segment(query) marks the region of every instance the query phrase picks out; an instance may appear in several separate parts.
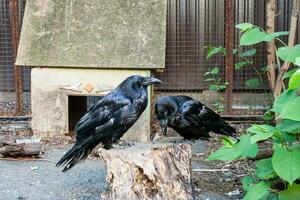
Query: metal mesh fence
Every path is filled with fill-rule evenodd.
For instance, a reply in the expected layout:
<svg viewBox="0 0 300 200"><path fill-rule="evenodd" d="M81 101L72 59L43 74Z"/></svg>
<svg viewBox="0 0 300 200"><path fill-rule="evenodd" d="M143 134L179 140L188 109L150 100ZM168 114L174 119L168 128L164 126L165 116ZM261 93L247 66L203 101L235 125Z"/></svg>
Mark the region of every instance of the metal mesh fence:
<svg viewBox="0 0 300 200"><path fill-rule="evenodd" d="M23 94L23 99L22 97L23 103L22 101L23 107L23 113L26 114L30 114L31 112L31 97L30 93L31 79L31 68L29 67L21 67L22 82ZM19 24L20 30L21 30L24 13L25 6L26 2L26 0L18 0L19 4L18 8L19 14Z"/></svg>
<svg viewBox="0 0 300 200"><path fill-rule="evenodd" d="M14 66L14 62L16 54L19 35L19 31L21 28L24 10L26 1L24 0L1 0L0 3L0 114L5 115L26 114L30 113L30 68L17 68Z"/></svg>
<svg viewBox="0 0 300 200"><path fill-rule="evenodd" d="M234 48L239 50L234 56L233 64L245 61L239 55L248 50L255 48L257 53L247 59L254 64L249 64L242 67L234 66L233 73L226 76L225 62L226 56L219 54L208 59L207 56L207 46L220 47L225 47L226 39L226 16L233 12L234 20L232 26L239 23L248 22L259 26L265 29L265 7L266 1L262 0L234 0L234 9L230 10L226 7L227 0L168 0L167 25L166 69L154 75L163 80L164 84L156 88L156 96L184 94L192 96L218 111L224 114L237 115L250 115L263 114L265 110L269 108L270 104L270 97L265 69L266 63L266 47L262 44L251 47L239 47L240 32L236 29L234 31ZM279 0L277 9L276 26L279 31L284 30L288 30L291 11L291 5L292 1L286 0ZM208 76L203 75L208 71L217 66L220 70L214 78L221 81L221 83L229 82L226 78L230 77L233 81L232 90L226 90L215 92L210 90L210 85L214 84L214 81L207 81ZM231 99L226 98L231 95Z"/></svg>
<svg viewBox="0 0 300 200"><path fill-rule="evenodd" d="M15 108L16 100L16 96L14 92L15 87L14 82L13 54L12 43L11 21L10 16L10 11L9 0L2 0L0 3L0 41L0 112L10 113L14 112Z"/></svg>
<svg viewBox="0 0 300 200"><path fill-rule="evenodd" d="M224 112L222 114L239 114L243 115L254 114L262 114L269 104L268 85L267 87L266 77L261 70L266 64L266 50L264 45L258 45L252 48L256 48L256 54L252 57L253 65L243 67L239 69L233 69L233 73L226 76L225 61L226 57L220 54L207 59L207 46L220 47L225 47L226 37L226 17L230 11L234 13L234 22L232 25L243 22L251 22L264 28L265 22L265 0L234 0L234 10L226 10L227 0L167 0L168 4L167 15L166 69L162 71L154 74L165 83L155 89L155 96L167 95L186 94L198 99L215 109L219 106L222 112L222 107L224 111L228 110L226 106L232 108L232 113ZM0 114L15 113L18 101L16 99L21 99L23 114L30 113L30 68L22 67L20 73L16 73L14 66L14 54L12 17L17 11L19 29L21 29L22 21L26 0L0 0ZM289 27L292 4L292 0L277 0L277 9L276 26L278 31L287 31ZM223 83L227 81L226 78L231 77L233 80L231 94L228 95L227 89L220 92L214 92L209 89L213 82L205 80L209 77L203 75L208 71L216 67L219 67L219 73L214 77ZM259 78L259 84L249 87L246 83L249 79ZM234 48L238 48L239 32L235 29L234 36ZM14 10L10 8L12 2L17 2L17 9ZM237 54L234 57L234 63L242 61ZM239 47L239 53L250 49ZM20 85L21 91L16 90L16 84ZM297 36L299 42L300 34L299 30ZM20 78L20 82L15 80ZM231 95L232 99L227 99Z"/></svg>

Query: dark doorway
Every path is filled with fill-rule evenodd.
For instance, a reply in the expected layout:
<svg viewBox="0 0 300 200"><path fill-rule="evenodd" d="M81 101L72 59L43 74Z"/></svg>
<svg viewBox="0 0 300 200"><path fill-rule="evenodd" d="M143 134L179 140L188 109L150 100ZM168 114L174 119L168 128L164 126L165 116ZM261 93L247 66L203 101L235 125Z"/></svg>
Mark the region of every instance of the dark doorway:
<svg viewBox="0 0 300 200"><path fill-rule="evenodd" d="M69 132L73 134L74 130L76 124L81 117L86 113L87 109L87 97L85 96L69 96L68 112L69 120Z"/></svg>
<svg viewBox="0 0 300 200"><path fill-rule="evenodd" d="M69 103L68 107L69 121L69 133L72 134L74 133L75 126L76 124L84 114L94 106L103 96L69 96L69 100L68 98Z"/></svg>

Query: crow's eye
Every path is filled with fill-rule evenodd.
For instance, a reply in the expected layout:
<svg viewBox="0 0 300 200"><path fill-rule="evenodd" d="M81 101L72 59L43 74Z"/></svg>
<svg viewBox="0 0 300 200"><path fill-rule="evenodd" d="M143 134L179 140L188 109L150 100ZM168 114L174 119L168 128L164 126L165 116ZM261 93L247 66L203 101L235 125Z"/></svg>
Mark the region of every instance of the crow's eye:
<svg viewBox="0 0 300 200"><path fill-rule="evenodd" d="M133 87L135 88L139 88L143 85L138 81L134 83Z"/></svg>

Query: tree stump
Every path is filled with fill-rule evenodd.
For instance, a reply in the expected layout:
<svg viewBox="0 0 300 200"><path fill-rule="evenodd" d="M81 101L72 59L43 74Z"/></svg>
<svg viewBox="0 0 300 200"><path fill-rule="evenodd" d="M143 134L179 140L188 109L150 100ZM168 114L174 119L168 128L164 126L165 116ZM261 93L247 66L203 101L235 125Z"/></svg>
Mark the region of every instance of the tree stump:
<svg viewBox="0 0 300 200"><path fill-rule="evenodd" d="M102 194L102 200L123 200L127 199L134 200L144 199L149 200L172 200L176 199L185 200L193 199L193 190L191 174L191 146L188 144L178 144L162 143L160 144L137 144L131 147L125 148L116 148L109 150L100 149L99 152L100 157L104 160L107 170L108 191Z"/></svg>

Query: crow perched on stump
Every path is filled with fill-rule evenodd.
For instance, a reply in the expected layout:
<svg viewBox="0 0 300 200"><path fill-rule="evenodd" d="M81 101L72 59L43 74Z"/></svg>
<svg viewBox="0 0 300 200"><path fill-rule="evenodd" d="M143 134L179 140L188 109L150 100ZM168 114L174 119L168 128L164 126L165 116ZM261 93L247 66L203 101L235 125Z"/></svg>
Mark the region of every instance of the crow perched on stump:
<svg viewBox="0 0 300 200"><path fill-rule="evenodd" d="M216 113L200 102L190 97L186 96L163 96L156 101L155 108L155 113L160 123L160 126L164 135L166 135L167 127L171 127L172 128L183 137L186 139L202 139L207 140L207 138L210 138L209 132L211 131L217 134L227 135L232 137L237 138L236 131L233 127L228 124Z"/></svg>
<svg viewBox="0 0 300 200"><path fill-rule="evenodd" d="M129 77L125 80L115 89L106 95L91 108L78 122L75 127L76 134L76 143L60 160L56 165L57 166L65 165L63 172L65 172L81 161L85 160L94 147L101 143L103 144L105 149L110 149L113 143L120 139L131 126L135 123L146 108L148 99L147 86L154 84L159 84L162 82L155 78L139 76L140 75L135 75Z"/></svg>

